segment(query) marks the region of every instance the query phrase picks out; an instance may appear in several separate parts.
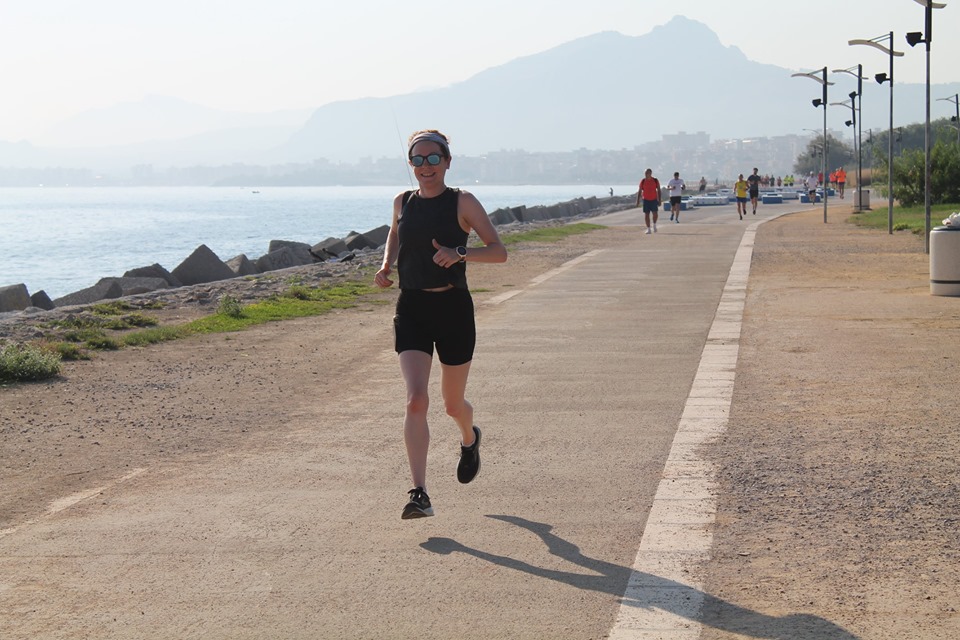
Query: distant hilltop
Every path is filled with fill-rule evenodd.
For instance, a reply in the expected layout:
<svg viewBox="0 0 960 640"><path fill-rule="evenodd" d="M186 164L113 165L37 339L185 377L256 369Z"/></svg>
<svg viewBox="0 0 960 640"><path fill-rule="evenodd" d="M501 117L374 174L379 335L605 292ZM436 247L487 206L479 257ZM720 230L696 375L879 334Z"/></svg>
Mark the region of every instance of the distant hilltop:
<svg viewBox="0 0 960 640"><path fill-rule="evenodd" d="M62 141L80 139L79 128L87 139L115 140L118 123L128 130L189 131L191 135L162 141L140 140L126 145L69 148L48 137L43 144L0 142L0 173L26 168L65 167L116 175L137 166L158 168L226 165L237 163L263 166L321 161L354 163L402 156L402 137L419 128L438 128L450 134L456 156L473 156L522 149L529 153L553 153L584 149L633 149L671 131L703 132L715 139L750 140L800 133L804 128L819 128L820 118L809 102L818 92L813 85L790 77L792 70L747 59L738 48L724 46L712 29L699 22L678 16L640 37L605 31L491 68L450 86L389 97L333 102L311 111L264 114L257 121L158 96L81 116L56 129ZM864 84L862 129L886 130L888 89L873 82ZM924 120L925 85L900 83L895 86L898 122L916 122ZM662 61L668 53L671 67L682 70L680 82L637 81L649 75L651 61ZM746 100L731 78L750 78L750 100ZM853 78L837 78L837 89L843 96L856 87ZM848 114L832 108L830 126L841 129ZM937 96L958 93L960 83L935 85Z"/></svg>

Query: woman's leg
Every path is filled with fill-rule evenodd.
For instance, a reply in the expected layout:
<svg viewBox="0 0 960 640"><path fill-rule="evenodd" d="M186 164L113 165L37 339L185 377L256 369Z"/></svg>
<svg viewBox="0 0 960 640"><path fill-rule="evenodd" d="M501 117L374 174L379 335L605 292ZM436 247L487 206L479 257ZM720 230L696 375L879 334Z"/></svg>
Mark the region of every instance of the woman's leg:
<svg viewBox="0 0 960 640"><path fill-rule="evenodd" d="M461 444L468 447L472 445L475 439L473 428L474 411L472 406L465 398L465 391L471 362L459 365L451 365L441 364L441 387L446 413L454 419L461 433Z"/></svg>
<svg viewBox="0 0 960 640"><path fill-rule="evenodd" d="M404 423L404 437L412 479L414 486L426 489L426 470L430 436L427 420L427 413L429 406L428 387L433 355L421 351L407 350L399 354L400 367L406 386L406 403Z"/></svg>

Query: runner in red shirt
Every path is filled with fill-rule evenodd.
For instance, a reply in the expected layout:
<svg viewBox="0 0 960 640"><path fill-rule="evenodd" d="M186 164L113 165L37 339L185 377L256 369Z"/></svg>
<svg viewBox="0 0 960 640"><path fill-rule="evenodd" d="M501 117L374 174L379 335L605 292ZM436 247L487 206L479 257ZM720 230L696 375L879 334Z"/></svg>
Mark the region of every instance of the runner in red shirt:
<svg viewBox="0 0 960 640"><path fill-rule="evenodd" d="M645 177L640 181L636 206L640 207L642 201L644 216L647 229L645 233L650 235L651 231L651 213L652 215L652 230L655 234L657 230L656 224L658 219L658 211L662 201L659 180L652 176L652 169L648 168L645 172Z"/></svg>

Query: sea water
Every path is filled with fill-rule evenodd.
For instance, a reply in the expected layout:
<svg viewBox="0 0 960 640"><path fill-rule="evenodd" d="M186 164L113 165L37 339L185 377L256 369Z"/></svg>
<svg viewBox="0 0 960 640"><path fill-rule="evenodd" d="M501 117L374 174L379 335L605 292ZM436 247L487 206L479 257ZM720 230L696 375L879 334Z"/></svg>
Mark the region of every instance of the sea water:
<svg viewBox="0 0 960 640"><path fill-rule="evenodd" d="M24 283L31 294L44 290L51 299L94 285L101 277L120 276L128 270L157 263L171 271L203 243L224 261L243 253L253 260L268 252L270 240L288 240L314 244L329 237L344 238L352 231L363 233L390 222L392 199L404 186L365 186L361 187L270 187L258 189L227 187L102 187L74 188L70 187L0 188L0 287ZM634 185L506 186L473 185L469 187L489 212L502 207L548 205L581 197L608 197L611 187L616 195L637 193Z"/></svg>

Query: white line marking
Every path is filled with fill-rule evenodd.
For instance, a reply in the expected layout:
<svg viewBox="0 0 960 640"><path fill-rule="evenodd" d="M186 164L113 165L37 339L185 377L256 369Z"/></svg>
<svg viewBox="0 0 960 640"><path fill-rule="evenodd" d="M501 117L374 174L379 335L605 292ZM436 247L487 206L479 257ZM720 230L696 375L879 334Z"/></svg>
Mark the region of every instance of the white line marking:
<svg viewBox="0 0 960 640"><path fill-rule="evenodd" d="M745 231L732 264L670 452L651 509L616 620L609 634L610 640L639 640L656 637L677 640L697 640L701 635L700 612L705 597L704 581L712 543L712 530L717 508L714 466L697 455L698 447L714 440L725 431L731 406L746 290L757 227L770 218L752 223Z"/></svg>
<svg viewBox="0 0 960 640"><path fill-rule="evenodd" d="M0 538L13 533L20 529L34 524L45 518L49 517L77 504L102 493L107 490L136 477L147 471L147 468L137 468L120 478L100 487L90 489L59 498L50 503L46 512L41 516L24 522L16 526L0 530Z"/></svg>
<svg viewBox="0 0 960 640"><path fill-rule="evenodd" d="M600 249L587 252L571 260L552 270L546 272L532 279L527 287L507 292L491 298L487 300L484 304L494 305L503 303L513 297L520 294L569 269L607 250L605 249Z"/></svg>

